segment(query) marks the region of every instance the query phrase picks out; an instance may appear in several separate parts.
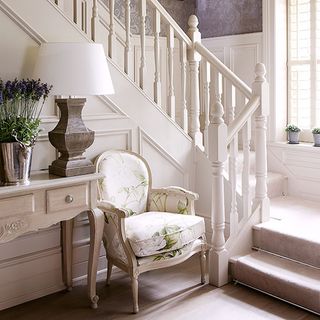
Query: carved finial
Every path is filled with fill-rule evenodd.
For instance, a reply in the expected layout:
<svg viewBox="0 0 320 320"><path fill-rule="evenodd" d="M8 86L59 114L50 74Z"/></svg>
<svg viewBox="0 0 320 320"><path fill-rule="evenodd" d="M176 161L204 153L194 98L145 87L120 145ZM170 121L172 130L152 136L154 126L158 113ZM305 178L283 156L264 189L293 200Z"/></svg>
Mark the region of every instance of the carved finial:
<svg viewBox="0 0 320 320"><path fill-rule="evenodd" d="M255 72L256 76L255 81L266 81L265 74L266 76L266 69L264 64L262 63L257 63L255 67Z"/></svg>
<svg viewBox="0 0 320 320"><path fill-rule="evenodd" d="M190 29L197 29L197 27L199 23L199 21L196 15L191 15L188 20L188 25Z"/></svg>

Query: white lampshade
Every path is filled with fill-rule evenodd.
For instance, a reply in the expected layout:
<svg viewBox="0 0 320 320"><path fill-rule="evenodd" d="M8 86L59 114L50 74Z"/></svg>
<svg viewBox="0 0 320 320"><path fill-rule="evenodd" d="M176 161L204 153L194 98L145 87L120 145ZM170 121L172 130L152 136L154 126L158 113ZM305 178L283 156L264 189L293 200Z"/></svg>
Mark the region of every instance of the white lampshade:
<svg viewBox="0 0 320 320"><path fill-rule="evenodd" d="M33 75L34 80L40 78L41 82L45 82L53 86L50 94L54 95L73 96L102 95L113 94L114 90L106 58L102 44L92 43L43 43L40 47Z"/></svg>

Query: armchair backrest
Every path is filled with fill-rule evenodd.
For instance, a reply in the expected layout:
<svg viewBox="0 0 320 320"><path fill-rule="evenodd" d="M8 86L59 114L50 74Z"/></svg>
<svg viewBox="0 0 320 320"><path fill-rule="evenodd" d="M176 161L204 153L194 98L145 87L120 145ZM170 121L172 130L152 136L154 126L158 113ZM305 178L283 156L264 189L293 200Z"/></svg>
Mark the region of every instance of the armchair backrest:
<svg viewBox="0 0 320 320"><path fill-rule="evenodd" d="M111 150L105 152L98 157L96 161L97 172L104 173L104 178L100 179L98 185L98 189L100 200L105 200L113 202L118 207L125 208L129 215L138 214L146 211L147 205L148 194L151 183L151 178L150 169L145 160L138 155L131 152L125 151Z"/></svg>

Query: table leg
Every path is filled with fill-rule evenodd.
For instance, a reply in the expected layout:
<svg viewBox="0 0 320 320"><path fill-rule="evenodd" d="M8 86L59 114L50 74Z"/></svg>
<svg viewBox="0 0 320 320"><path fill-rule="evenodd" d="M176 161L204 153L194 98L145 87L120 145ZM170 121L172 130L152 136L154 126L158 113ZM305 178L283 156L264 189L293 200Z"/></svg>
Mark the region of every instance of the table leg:
<svg viewBox="0 0 320 320"><path fill-rule="evenodd" d="M71 219L66 221L62 221L62 236L63 266L63 280L67 287L67 290L70 291L72 290L72 269L73 247L73 231L74 219Z"/></svg>
<svg viewBox="0 0 320 320"><path fill-rule="evenodd" d="M88 211L88 216L90 224L90 246L88 268L88 294L91 301L91 308L96 309L99 298L96 294L96 279L100 248L103 234L104 224L104 216L102 211L96 208L92 210Z"/></svg>

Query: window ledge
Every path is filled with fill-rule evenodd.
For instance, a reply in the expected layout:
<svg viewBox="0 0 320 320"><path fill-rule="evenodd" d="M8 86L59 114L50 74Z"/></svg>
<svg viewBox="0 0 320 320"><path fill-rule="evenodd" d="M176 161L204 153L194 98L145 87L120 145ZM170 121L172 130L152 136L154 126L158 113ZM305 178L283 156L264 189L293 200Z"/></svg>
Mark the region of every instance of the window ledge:
<svg viewBox="0 0 320 320"><path fill-rule="evenodd" d="M301 142L298 144L288 144L287 142L283 142L279 141L280 142L272 142L268 143L268 146L273 147L280 148L292 151L303 151L315 153L319 154L320 152L320 147L314 147L313 143Z"/></svg>

